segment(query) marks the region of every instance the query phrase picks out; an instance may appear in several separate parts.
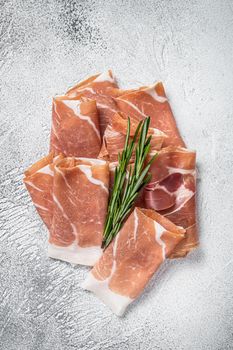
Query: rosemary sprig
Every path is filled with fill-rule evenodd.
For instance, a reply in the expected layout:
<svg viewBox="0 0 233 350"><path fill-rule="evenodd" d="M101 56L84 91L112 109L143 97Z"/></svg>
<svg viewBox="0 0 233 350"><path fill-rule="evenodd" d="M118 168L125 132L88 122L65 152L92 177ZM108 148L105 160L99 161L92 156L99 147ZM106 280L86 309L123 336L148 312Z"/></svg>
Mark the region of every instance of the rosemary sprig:
<svg viewBox="0 0 233 350"><path fill-rule="evenodd" d="M139 123L132 140L130 142L130 120L128 117L127 129L127 133L124 148L121 154L118 154L118 165L115 170L114 183L112 192L108 207L107 218L105 223L105 227L103 237L102 247L106 248L117 234L121 227L124 220L130 212L137 196L142 188L151 180L151 174L148 174L150 166L157 156L156 153L145 166L145 161L147 156L150 151L150 147L151 136L147 137L150 121L150 117L147 118ZM132 154L135 149L135 162L133 166L129 165ZM129 166L129 171L127 170Z"/></svg>

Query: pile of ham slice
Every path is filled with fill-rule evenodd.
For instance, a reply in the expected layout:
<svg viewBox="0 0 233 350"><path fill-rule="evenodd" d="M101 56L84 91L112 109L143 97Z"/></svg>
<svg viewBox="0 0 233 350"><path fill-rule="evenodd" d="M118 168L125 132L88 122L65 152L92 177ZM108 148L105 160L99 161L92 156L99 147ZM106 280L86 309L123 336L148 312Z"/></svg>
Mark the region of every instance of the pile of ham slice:
<svg viewBox="0 0 233 350"><path fill-rule="evenodd" d="M118 315L122 315L128 305L140 295L156 271L166 258L184 257L198 245L198 240L195 211L196 175L195 163L196 159L195 151L187 149L180 135L162 84L162 82L132 90L121 90L111 71L91 77L79 83L62 96L57 96L53 99L52 114L52 122L49 154L30 167L25 173L24 182L38 212L49 231L48 256L72 263L93 266L83 284L83 288L93 292ZM127 128L127 117L131 120L131 138L133 136L139 121L148 116L152 119L148 133L152 136L150 156L159 153L151 167L152 179L141 192L134 208L116 237L104 251L101 247L108 203L119 153L123 150ZM131 163L135 162L133 153Z"/></svg>

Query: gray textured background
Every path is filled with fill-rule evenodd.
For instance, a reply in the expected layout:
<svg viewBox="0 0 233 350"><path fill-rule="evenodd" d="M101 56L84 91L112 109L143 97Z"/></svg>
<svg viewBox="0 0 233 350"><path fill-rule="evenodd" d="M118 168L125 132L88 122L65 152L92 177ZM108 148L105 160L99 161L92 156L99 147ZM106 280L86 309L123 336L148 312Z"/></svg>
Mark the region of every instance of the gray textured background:
<svg viewBox="0 0 233 350"><path fill-rule="evenodd" d="M0 177L1 204L0 268L0 348L4 350L15 350L128 349L132 350L141 349L195 349L233 349L233 184L233 105L233 2L225 0L175 1L65 1L53 0L43 1L10 0L2 1L0 14L1 58L0 78L1 82L0 107L1 124L0 155L1 168ZM186 259L166 263L139 300L129 310L124 318L120 319L115 316L92 295L79 288L88 268L80 267L73 268L65 263L48 259L46 255L47 233L36 212L22 183L22 174L26 167L47 153L49 140L51 107L51 97L57 93L62 93L78 79L111 67L123 88L148 84L159 79L163 80L182 134L189 147L197 150L199 167L198 196L199 223L201 236L201 246Z"/></svg>

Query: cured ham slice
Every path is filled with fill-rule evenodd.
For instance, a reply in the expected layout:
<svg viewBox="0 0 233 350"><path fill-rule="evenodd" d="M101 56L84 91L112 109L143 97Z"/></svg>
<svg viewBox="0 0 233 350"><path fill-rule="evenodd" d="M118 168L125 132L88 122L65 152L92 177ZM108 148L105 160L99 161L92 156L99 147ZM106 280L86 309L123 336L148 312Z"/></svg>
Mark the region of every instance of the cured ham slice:
<svg viewBox="0 0 233 350"><path fill-rule="evenodd" d="M26 171L24 181L39 214L49 230L49 243L48 254L50 257L60 259L75 264L94 265L102 253L101 245L104 225L106 216L108 200L109 172L109 168L108 163L102 160L87 158L83 158L65 157L61 155L55 157L51 152L49 155L36 163Z"/></svg>
<svg viewBox="0 0 233 350"><path fill-rule="evenodd" d="M112 117L116 113L117 107L114 98L119 96L123 91L119 90L116 82L113 76L111 70L101 74L95 75L79 83L68 91L66 95L73 98L85 98L92 99L96 101L99 113L101 134L103 135L105 129Z"/></svg>
<svg viewBox="0 0 233 350"><path fill-rule="evenodd" d="M122 113L116 113L113 117L111 121L111 125L108 125L105 131L103 138L103 143L99 157L111 161L109 162L114 162L118 160L118 156L119 152L122 152L124 148L127 131L127 116ZM151 151L156 150L160 150L164 141L166 137L164 133L157 129L153 128L149 128L148 135L152 135L151 144ZM133 119L131 120L130 135L132 138L136 131L137 125L138 127L138 122ZM132 157L132 162L134 159L134 154Z"/></svg>
<svg viewBox="0 0 233 350"><path fill-rule="evenodd" d="M184 229L175 225L167 219L152 210L148 210L139 208L135 208L116 237L104 252L102 256L88 275L83 284L83 288L93 292L107 305L111 308L114 313L120 316L124 313L126 307L140 295L151 278L165 259L170 255L174 248L183 238L185 233Z"/></svg>
<svg viewBox="0 0 233 350"><path fill-rule="evenodd" d="M54 167L55 163L64 158L60 155L54 158L54 154L51 152L48 156L44 157L33 165L27 170L25 172L24 182L28 191L37 210L42 219L49 230L50 230L52 225L53 211L53 203L52 192L54 172Z"/></svg>
<svg viewBox="0 0 233 350"><path fill-rule="evenodd" d="M196 188L196 177L195 164L196 156L195 152L184 148L171 146L161 150L156 160L152 165L150 171L152 175L151 183L146 186L143 193L144 201L143 206L158 211L174 223L185 228L187 233L185 237L175 249L171 256L172 258L185 256L198 245L198 238L196 224L195 198Z"/></svg>
<svg viewBox="0 0 233 350"><path fill-rule="evenodd" d="M53 99L52 120L52 124L50 146L50 150L57 154L62 153L66 156L87 157L96 158L99 153L101 145L101 139L99 127L99 119L95 101L84 101L76 99L70 99L66 96L61 96Z"/></svg>
<svg viewBox="0 0 233 350"><path fill-rule="evenodd" d="M93 265L102 254L101 246L107 210L108 198L109 172L108 164L105 161L94 159L68 157L60 161L54 168L53 197L54 208L53 211L52 230L50 230L50 235L48 253L50 257L70 262L76 264Z"/></svg>
<svg viewBox="0 0 233 350"><path fill-rule="evenodd" d="M74 264L93 266L83 284L83 288L92 292L118 315L122 316L130 303L137 299L166 258L177 258L184 257L199 244L196 220L195 198L196 194L196 152L187 149L179 132L163 86L161 82L131 90L124 90L119 88L110 69L106 72L89 77L68 90L64 96L57 96L53 99L52 114L52 123L49 155L41 159L25 171L24 183L40 216L47 227L49 232L48 249L48 256ZM135 149L130 149L131 160L126 156L118 157L122 153L126 141L128 118L130 118L130 141L134 136L139 122L150 116L150 127L147 134L151 136L144 144L145 129L141 135L142 147L136 150L139 160L135 160ZM112 219L118 223L130 204L130 209L124 219L123 226L105 250L102 249L103 236L107 213L111 215L116 203L118 207L117 212L119 217L110 218L110 228ZM126 190L126 180L132 174L137 178L128 183L127 191L113 198L108 212L109 195L112 191L116 169L119 159L121 160L119 174L117 185ZM155 153L159 153L149 170L152 176L148 177L146 164ZM140 174L132 172L134 165ZM147 185L141 189L142 179Z"/></svg>
<svg viewBox="0 0 233 350"><path fill-rule="evenodd" d="M177 128L175 120L168 101L166 96L164 88L161 82L160 82L148 87L143 87L137 90L118 96L115 100L119 110L125 113L131 117L138 121L148 116L152 117L151 118L151 127L157 128L165 133L168 137L164 142L164 146L174 145L177 146L184 146L184 143L181 137Z"/></svg>

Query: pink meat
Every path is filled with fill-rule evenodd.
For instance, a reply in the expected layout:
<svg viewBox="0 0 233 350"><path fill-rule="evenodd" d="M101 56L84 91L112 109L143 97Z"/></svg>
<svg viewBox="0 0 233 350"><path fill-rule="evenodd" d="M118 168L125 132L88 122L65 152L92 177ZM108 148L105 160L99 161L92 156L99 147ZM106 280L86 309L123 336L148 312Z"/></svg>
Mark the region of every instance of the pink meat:
<svg viewBox="0 0 233 350"><path fill-rule="evenodd" d="M90 100L86 101L68 98L67 96L61 96L53 99L52 119L52 123L50 143L50 151L52 151L56 154L62 153L66 156L85 157L97 157L99 153L101 145L101 140L99 124L99 119L95 101Z"/></svg>
<svg viewBox="0 0 233 350"><path fill-rule="evenodd" d="M151 183L147 185L143 192L144 202L143 200L142 206L158 211L174 223L185 228L187 232L186 236L180 244L176 248L171 256L172 257L182 257L186 255L198 245L198 237L196 223L196 210L195 206L196 184L196 173L195 166L196 156L195 152L184 148L170 146L161 150L158 157L151 167L152 178Z"/></svg>
<svg viewBox="0 0 233 350"><path fill-rule="evenodd" d="M125 94L120 95L119 97L115 99L117 105L120 111L124 113L138 121L143 119L148 116L152 117L151 118L151 126L164 132L168 137L164 142L164 146L174 145L177 146L184 146L184 143L181 137L179 132L172 112L168 101L165 92L164 88L161 82L160 82L148 87L143 87Z"/></svg>
<svg viewBox="0 0 233 350"><path fill-rule="evenodd" d="M122 315L128 305L140 295L151 278L168 255L169 256L176 246L183 238L185 233L184 229L175 225L169 220L152 210L135 208L114 240L107 248L104 253L89 274L83 285L84 288L93 292L118 315Z"/></svg>
<svg viewBox="0 0 233 350"><path fill-rule="evenodd" d="M118 110L117 106L114 100L115 97L119 96L122 92L118 88L117 84L113 76L111 70L107 71L107 72L93 76L79 83L68 91L66 94L68 97L81 99L80 98L95 100L96 102L99 113L100 125L101 134L103 135L104 131L112 117Z"/></svg>

